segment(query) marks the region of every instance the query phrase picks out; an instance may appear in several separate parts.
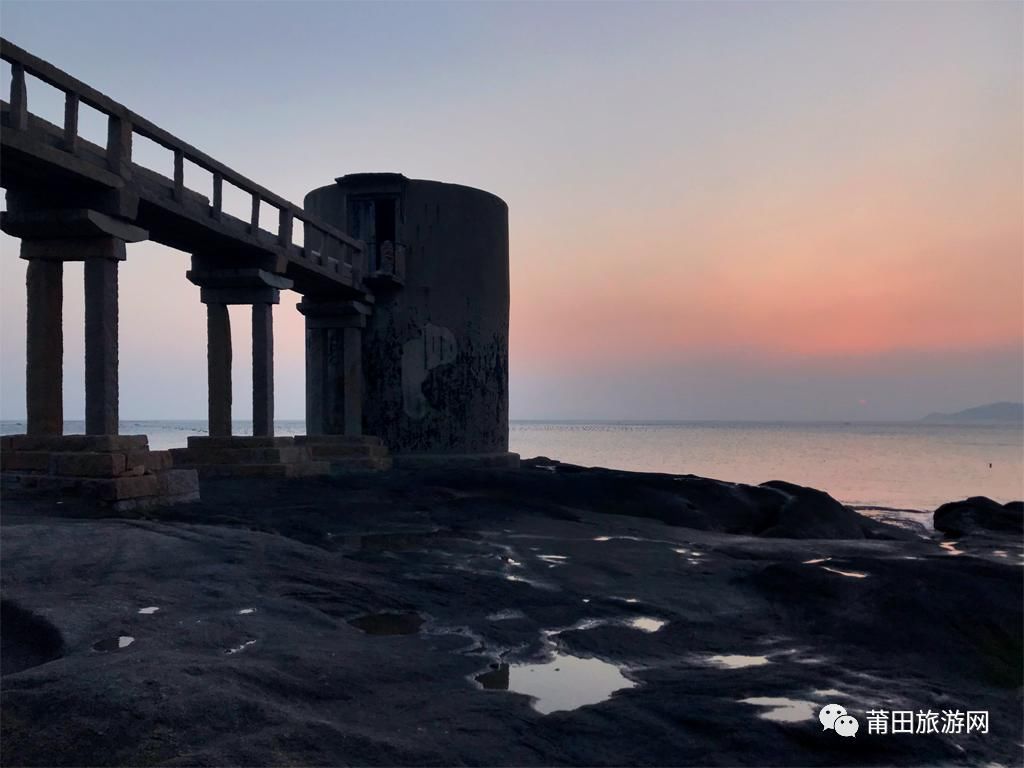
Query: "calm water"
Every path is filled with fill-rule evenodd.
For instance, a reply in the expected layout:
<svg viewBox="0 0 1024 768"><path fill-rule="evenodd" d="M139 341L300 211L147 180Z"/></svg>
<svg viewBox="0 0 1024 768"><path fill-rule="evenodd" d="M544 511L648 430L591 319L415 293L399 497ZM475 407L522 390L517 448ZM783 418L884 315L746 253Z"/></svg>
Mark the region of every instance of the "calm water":
<svg viewBox="0 0 1024 768"><path fill-rule="evenodd" d="M543 455L576 464L679 474L685 473L754 484L777 478L825 490L847 504L929 510L946 501L984 494L1002 502L1024 498L1024 429L1019 426L975 426L908 423L847 424L843 423L750 423L726 422L654 423L603 423L511 422L509 448L525 457ZM123 421L122 434L146 433L153 449L184 446L189 435L205 434L205 421ZM303 421L278 421L275 427L279 435L303 434ZM0 433L24 432L24 422L0 421ZM235 434L251 434L251 422L235 422ZM66 422L66 433L83 432L84 422Z"/></svg>

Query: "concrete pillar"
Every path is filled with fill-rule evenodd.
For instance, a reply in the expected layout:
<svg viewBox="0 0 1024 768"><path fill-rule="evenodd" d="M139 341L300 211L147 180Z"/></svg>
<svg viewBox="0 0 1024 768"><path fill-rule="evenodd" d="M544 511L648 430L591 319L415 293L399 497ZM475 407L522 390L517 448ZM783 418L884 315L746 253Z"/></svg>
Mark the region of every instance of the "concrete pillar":
<svg viewBox="0 0 1024 768"><path fill-rule="evenodd" d="M27 431L28 435L61 435L63 428L62 391L62 364L63 346L62 323L62 295L63 261L30 258L27 265L26 284L27 291L26 380Z"/></svg>
<svg viewBox="0 0 1024 768"><path fill-rule="evenodd" d="M84 270L85 305L85 397L86 435L117 435L119 430L118 382L118 258L95 256L85 259ZM120 241L119 246L123 255L124 243ZM113 247L115 254L119 248Z"/></svg>
<svg viewBox="0 0 1024 768"><path fill-rule="evenodd" d="M363 383L361 338L363 328L355 327L325 328L326 346L324 378L325 382L323 415L325 432L329 434L362 435L362 397Z"/></svg>
<svg viewBox="0 0 1024 768"><path fill-rule="evenodd" d="M274 388L272 303L253 303L252 308L252 372L253 436L274 436Z"/></svg>
<svg viewBox="0 0 1024 768"><path fill-rule="evenodd" d="M362 334L368 307L360 302L317 300L306 298L297 306L306 318L306 430L308 435L362 435L363 376L362 363Z"/></svg>
<svg viewBox="0 0 1024 768"><path fill-rule="evenodd" d="M317 327L310 327L310 318L307 316L305 335L305 379L306 401L306 434L311 436L324 434L324 411L323 394L325 390L325 368L323 363L325 354L325 329Z"/></svg>
<svg viewBox="0 0 1024 768"><path fill-rule="evenodd" d="M207 306L208 359L208 415L210 436L230 436L232 432L231 415L232 394L231 379L232 356L230 322L227 304L210 302Z"/></svg>

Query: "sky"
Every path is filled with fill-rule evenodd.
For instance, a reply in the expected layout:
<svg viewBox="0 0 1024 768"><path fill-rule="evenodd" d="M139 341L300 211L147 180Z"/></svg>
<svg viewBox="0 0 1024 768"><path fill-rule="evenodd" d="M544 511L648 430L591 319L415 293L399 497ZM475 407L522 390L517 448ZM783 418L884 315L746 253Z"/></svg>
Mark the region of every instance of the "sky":
<svg viewBox="0 0 1024 768"><path fill-rule="evenodd" d="M510 402L513 419L910 419L999 400L1022 400L1024 366L1024 4L1014 2L446 3L35 3L3 0L0 21L3 36L63 69L294 203L345 172L388 171L480 187L503 197L510 209L511 285ZM187 282L188 255L147 242L130 246L121 270L120 409L123 419L204 418L206 413L205 316L196 287ZM24 269L15 239L0 235L0 418L24 416ZM277 418L303 418L303 324L289 293L274 311ZM71 264L65 275L65 416L83 415L82 265ZM235 419L250 416L248 317L233 307ZM29 82L29 109L61 116L57 100ZM82 117L82 132L104 129Z"/></svg>

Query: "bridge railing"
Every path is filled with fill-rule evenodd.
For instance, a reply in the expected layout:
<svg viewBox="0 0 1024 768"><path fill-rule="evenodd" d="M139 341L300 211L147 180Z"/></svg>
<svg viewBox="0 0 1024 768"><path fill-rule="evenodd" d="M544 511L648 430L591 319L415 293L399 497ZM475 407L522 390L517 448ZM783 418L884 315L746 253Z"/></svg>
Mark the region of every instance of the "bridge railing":
<svg viewBox="0 0 1024 768"><path fill-rule="evenodd" d="M354 284L358 282L367 272L365 243L353 238L230 168L72 76L0 37L0 58L11 65L10 105L10 129L27 130L29 114L26 75L31 75L64 93L65 100L62 150L77 154L79 140L78 117L80 104L84 103L107 116L106 162L110 170L122 178L130 179L132 164L132 136L137 133L170 151L173 155L172 199L181 205L185 196L184 170L186 160L210 173L213 179L209 215L216 222L226 215L223 209L223 186L226 181L251 197L252 204L249 231L255 234L260 224L260 203L265 202L279 211L276 233L278 246L299 259L310 260L330 272L341 273L343 264L352 270ZM306 227L302 246L295 246L293 229L297 220Z"/></svg>

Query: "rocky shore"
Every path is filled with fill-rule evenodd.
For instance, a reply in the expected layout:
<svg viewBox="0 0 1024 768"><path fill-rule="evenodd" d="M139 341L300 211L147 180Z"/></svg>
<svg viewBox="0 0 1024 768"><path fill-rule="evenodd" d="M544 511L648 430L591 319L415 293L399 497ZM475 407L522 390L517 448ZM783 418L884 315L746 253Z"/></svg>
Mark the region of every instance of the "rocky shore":
<svg viewBox="0 0 1024 768"><path fill-rule="evenodd" d="M1021 765L1024 749L1021 507L972 498L935 511L935 530L894 527L861 515L819 491L781 482L748 487L695 477L585 469L537 458L518 469L401 472L287 480L214 480L203 483L203 501L119 517L103 517L85 504L5 496L3 505L2 750L4 765L960 765ZM866 711L988 711L989 732L868 733ZM861 722L855 738L821 728L817 711L833 702Z"/></svg>

